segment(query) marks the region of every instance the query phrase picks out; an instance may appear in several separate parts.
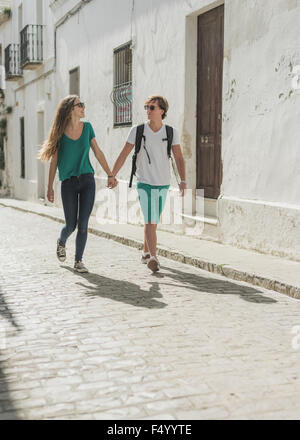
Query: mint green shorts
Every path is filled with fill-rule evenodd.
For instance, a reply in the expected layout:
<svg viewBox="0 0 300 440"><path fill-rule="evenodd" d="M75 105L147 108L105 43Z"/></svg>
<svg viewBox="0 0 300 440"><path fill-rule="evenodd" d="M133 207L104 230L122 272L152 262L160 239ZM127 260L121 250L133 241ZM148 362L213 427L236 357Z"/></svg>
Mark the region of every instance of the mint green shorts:
<svg viewBox="0 0 300 440"><path fill-rule="evenodd" d="M164 207L168 191L170 185L160 186L155 186L139 182L138 181L137 186L138 196L143 214L145 223L153 223L158 224Z"/></svg>

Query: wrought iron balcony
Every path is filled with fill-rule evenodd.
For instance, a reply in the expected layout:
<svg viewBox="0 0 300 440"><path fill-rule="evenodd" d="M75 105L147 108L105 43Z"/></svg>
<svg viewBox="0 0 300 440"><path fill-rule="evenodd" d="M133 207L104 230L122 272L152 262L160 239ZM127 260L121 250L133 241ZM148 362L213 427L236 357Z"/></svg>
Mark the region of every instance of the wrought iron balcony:
<svg viewBox="0 0 300 440"><path fill-rule="evenodd" d="M43 25L28 25L20 32L21 38L21 69L28 69L32 70L39 66L43 61Z"/></svg>
<svg viewBox="0 0 300 440"><path fill-rule="evenodd" d="M19 44L9 44L5 49L5 64L6 80L16 80L21 77L23 76L22 71L20 67L20 49Z"/></svg>

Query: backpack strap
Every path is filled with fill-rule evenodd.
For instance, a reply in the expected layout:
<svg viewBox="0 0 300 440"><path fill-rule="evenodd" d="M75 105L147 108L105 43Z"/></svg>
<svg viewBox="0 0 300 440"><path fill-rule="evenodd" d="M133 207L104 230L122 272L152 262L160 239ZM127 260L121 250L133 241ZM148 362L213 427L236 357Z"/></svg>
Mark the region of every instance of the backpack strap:
<svg viewBox="0 0 300 440"><path fill-rule="evenodd" d="M178 184L178 185L180 184L177 173L174 163L174 161L171 155L171 151L173 140L173 136L174 132L172 127L167 125L166 124L167 139L163 139L163 140L167 140L168 144L167 149L168 156L171 160L172 161L172 165L175 177Z"/></svg>
<svg viewBox="0 0 300 440"><path fill-rule="evenodd" d="M171 150L173 139L173 128L170 126L166 125L167 138L168 144L167 149L168 157L171 158Z"/></svg>
<svg viewBox="0 0 300 440"><path fill-rule="evenodd" d="M144 130L144 124L140 124L142 125L137 126L136 136L135 143L135 149L134 153L132 157L132 169L130 179L129 186L131 189L132 185L133 175L135 175L136 169L136 164L137 154L139 153L143 136Z"/></svg>

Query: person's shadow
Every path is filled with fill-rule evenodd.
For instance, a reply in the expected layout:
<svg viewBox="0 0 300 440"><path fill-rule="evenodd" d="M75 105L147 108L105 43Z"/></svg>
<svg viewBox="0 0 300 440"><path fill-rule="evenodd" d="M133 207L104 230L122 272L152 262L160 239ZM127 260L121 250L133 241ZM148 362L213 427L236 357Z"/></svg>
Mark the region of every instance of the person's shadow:
<svg viewBox="0 0 300 440"><path fill-rule="evenodd" d="M13 314L10 309L8 305L5 300L3 293L1 291L1 285L0 287L0 315L4 318L14 327L17 332L21 331L21 327L19 325L15 320Z"/></svg>
<svg viewBox="0 0 300 440"><path fill-rule="evenodd" d="M176 281L176 287L184 287L204 294L209 293L220 295L239 295L241 299L248 302L270 304L278 303L275 299L265 296L255 288L248 286L240 285L230 281L214 278L206 278L202 276L172 268L165 266L161 266L161 269L165 270L164 275Z"/></svg>
<svg viewBox="0 0 300 440"><path fill-rule="evenodd" d="M0 391L2 402L2 408L0 408L0 417L2 412L6 412L6 420L18 420L19 418L10 395L9 385L4 372L4 365L5 361L0 358ZM14 334L21 331L21 328L15 320L13 314L5 300L3 293L1 291L1 285L0 288L0 315L11 324L14 330L10 331L10 334ZM6 328L2 325L0 320L0 348L8 345ZM0 349L0 356L3 356L5 360L5 358L5 348L2 352Z"/></svg>
<svg viewBox="0 0 300 440"><path fill-rule="evenodd" d="M163 298L158 282L150 282L150 286L149 290L143 290L138 285L131 282L113 279L94 273L80 273L75 271L70 267L65 265L61 267L66 269L83 279L89 282L93 286L79 282L75 283L85 288L86 288L86 295L90 297L97 297L108 298L112 300L126 303L136 307L142 307L150 309L160 309L166 307L166 303L156 300L156 298Z"/></svg>

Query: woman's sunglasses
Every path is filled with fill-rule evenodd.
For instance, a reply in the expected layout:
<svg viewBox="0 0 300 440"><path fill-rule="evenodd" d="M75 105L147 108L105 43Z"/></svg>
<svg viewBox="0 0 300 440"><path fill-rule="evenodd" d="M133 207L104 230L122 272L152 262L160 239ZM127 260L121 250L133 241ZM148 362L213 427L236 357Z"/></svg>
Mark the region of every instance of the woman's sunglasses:
<svg viewBox="0 0 300 440"><path fill-rule="evenodd" d="M156 108L158 108L153 105L145 105L144 108L147 112L148 109L152 111L156 109Z"/></svg>
<svg viewBox="0 0 300 440"><path fill-rule="evenodd" d="M77 106L81 108L85 107L85 104L82 102L78 102L80 103L74 104L74 107Z"/></svg>

